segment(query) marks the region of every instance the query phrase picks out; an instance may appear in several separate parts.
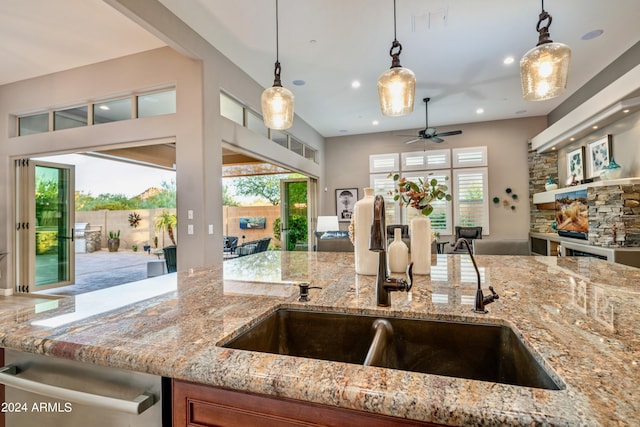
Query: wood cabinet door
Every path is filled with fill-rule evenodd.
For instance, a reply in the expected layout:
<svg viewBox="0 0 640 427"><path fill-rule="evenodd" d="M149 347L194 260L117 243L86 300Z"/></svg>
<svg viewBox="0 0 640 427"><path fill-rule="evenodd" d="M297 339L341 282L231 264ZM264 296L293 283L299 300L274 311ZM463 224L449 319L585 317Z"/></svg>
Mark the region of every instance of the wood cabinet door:
<svg viewBox="0 0 640 427"><path fill-rule="evenodd" d="M278 398L173 380L173 427L202 427L207 426L236 427L258 426L262 427L303 426L334 426L338 427L351 426L383 427L406 426L437 426L434 424L322 405L284 398Z"/></svg>

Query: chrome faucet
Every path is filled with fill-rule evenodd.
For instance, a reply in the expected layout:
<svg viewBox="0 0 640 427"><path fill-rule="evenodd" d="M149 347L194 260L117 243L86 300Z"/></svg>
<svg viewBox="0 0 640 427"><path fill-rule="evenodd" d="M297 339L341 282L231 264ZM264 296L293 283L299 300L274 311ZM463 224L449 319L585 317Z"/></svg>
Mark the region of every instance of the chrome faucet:
<svg viewBox="0 0 640 427"><path fill-rule="evenodd" d="M379 262L376 280L376 298L378 306L386 307L390 306L390 292L395 291L409 291L412 286L412 271L413 263L411 262L407 269L407 273L408 281L401 278L393 278L388 276L386 253L386 235L385 204L384 199L381 195L377 195L374 200L373 209L373 220L371 228L371 232L369 250L379 253Z"/></svg>
<svg viewBox="0 0 640 427"><path fill-rule="evenodd" d="M480 273L473 255L472 250L468 242L465 238L460 238L455 242L454 250L457 250L463 243L466 245L468 252L473 264L477 277L477 291L476 291L474 312L479 313L485 314L489 312L485 308L485 306L493 302L497 299L499 299L499 295L495 292L492 286L489 286L489 290L490 290L492 294L485 297L481 288L481 280Z"/></svg>

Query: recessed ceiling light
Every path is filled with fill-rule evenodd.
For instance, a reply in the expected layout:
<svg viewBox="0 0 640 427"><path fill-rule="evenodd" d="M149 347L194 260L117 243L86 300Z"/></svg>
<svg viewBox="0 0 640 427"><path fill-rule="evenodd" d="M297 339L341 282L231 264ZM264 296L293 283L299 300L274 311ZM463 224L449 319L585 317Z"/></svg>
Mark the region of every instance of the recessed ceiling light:
<svg viewBox="0 0 640 427"><path fill-rule="evenodd" d="M590 40L598 37L603 34L604 31L601 29L596 29L598 30L593 30L584 34L581 38L583 40Z"/></svg>
<svg viewBox="0 0 640 427"><path fill-rule="evenodd" d="M372 123L372 125L377 126L379 123L379 121L377 120L373 120Z"/></svg>
<svg viewBox="0 0 640 427"><path fill-rule="evenodd" d="M598 127L599 126L595 125L591 128L596 129L598 129Z"/></svg>
<svg viewBox="0 0 640 427"><path fill-rule="evenodd" d="M503 60L503 64L508 65L514 63L515 59L513 56L508 56Z"/></svg>
<svg viewBox="0 0 640 427"><path fill-rule="evenodd" d="M351 84L352 88L359 88L361 85L360 81L356 80L353 80Z"/></svg>
<svg viewBox="0 0 640 427"><path fill-rule="evenodd" d="M625 114L630 112L630 110L628 109L626 109L622 111L624 114L625 112Z"/></svg>
<svg viewBox="0 0 640 427"><path fill-rule="evenodd" d="M552 150L556 150L556 147L555 146L550 149Z"/></svg>
<svg viewBox="0 0 640 427"><path fill-rule="evenodd" d="M111 108L105 105L102 105L98 108L105 111L111 110L109 109Z"/></svg>
<svg viewBox="0 0 640 427"><path fill-rule="evenodd" d="M307 83L303 80L297 79L299 80L293 80L293 82L292 83L297 86L302 86L306 84Z"/></svg>
<svg viewBox="0 0 640 427"><path fill-rule="evenodd" d="M573 137L569 139L571 140L569 141L575 141L575 138Z"/></svg>
<svg viewBox="0 0 640 427"><path fill-rule="evenodd" d="M483 108L479 108L476 110L476 114L482 114L484 113L484 109Z"/></svg>

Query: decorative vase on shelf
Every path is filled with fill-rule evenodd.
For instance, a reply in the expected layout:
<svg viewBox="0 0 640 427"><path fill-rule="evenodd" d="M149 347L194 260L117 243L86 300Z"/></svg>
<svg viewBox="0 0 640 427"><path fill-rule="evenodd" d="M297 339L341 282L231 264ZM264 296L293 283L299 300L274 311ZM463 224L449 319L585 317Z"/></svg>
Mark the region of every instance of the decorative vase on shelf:
<svg viewBox="0 0 640 427"><path fill-rule="evenodd" d="M604 167L600 174L601 180L612 180L620 178L622 170L621 166L616 163L612 156L608 165Z"/></svg>
<svg viewBox="0 0 640 427"><path fill-rule="evenodd" d="M354 245L355 267L356 273L366 275L377 275L379 254L369 250L369 241L371 233L371 227L373 219L373 212L374 192L374 188L364 188L364 197L355 204L353 213L354 217L354 237L353 241Z"/></svg>
<svg viewBox="0 0 640 427"><path fill-rule="evenodd" d="M426 275L430 274L431 266L431 244L432 240L430 219L426 216L422 215L418 215L411 220L411 231L410 229L411 239L410 243L411 247L411 260L413 263L413 274Z"/></svg>
<svg viewBox="0 0 640 427"><path fill-rule="evenodd" d="M550 174L545 184L545 190L548 191L554 190L558 188L558 186L554 179L553 179L551 175Z"/></svg>
<svg viewBox="0 0 640 427"><path fill-rule="evenodd" d="M394 228L394 240L389 244L388 251L388 262L390 273L405 273L408 265L408 255L409 249L402 239L401 228Z"/></svg>

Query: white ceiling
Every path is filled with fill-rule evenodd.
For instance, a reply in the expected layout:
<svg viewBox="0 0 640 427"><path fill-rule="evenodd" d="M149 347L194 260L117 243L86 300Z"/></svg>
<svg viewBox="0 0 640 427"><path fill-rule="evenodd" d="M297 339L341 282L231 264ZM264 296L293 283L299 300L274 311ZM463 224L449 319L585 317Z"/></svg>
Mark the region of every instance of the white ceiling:
<svg viewBox="0 0 640 427"><path fill-rule="evenodd" d="M280 0L280 56L283 84L295 93L297 114L325 136L424 128L424 97L432 97L429 107L429 125L436 126L541 115L545 115L640 39L640 0L546 0L545 9L554 17L550 32L552 40L569 45L573 52L567 93L555 99L541 102L527 102L522 99L519 78L518 61L537 41L536 25L541 4L536 0L397 0L397 38L402 44L401 64L415 72L417 79L416 107L412 114L398 118L383 117L379 110L376 85L378 76L390 66L389 50L393 39L393 0ZM0 8L0 54L3 59L0 69L0 85L158 47L164 44L99 0L1 0ZM264 87L272 85L275 56L275 0L159 0ZM600 37L586 41L580 37L595 29L605 30ZM516 61L507 67L502 61L512 55ZM351 82L356 79L362 83L360 88L352 89ZM294 85L293 80L305 80L303 87ZM479 107L485 110L481 116L475 112Z"/></svg>

